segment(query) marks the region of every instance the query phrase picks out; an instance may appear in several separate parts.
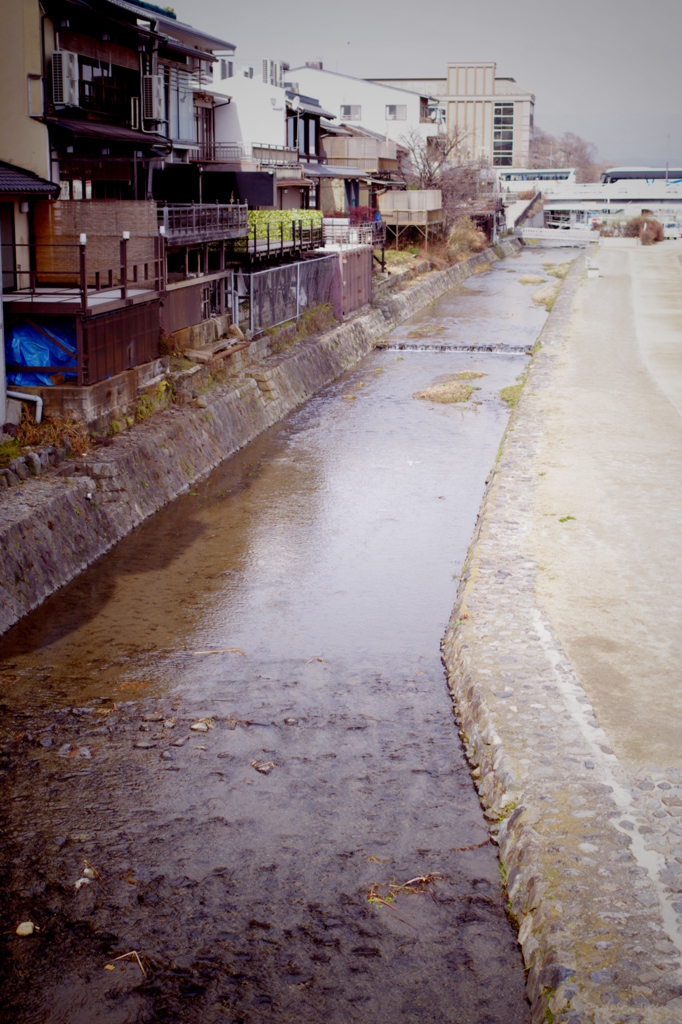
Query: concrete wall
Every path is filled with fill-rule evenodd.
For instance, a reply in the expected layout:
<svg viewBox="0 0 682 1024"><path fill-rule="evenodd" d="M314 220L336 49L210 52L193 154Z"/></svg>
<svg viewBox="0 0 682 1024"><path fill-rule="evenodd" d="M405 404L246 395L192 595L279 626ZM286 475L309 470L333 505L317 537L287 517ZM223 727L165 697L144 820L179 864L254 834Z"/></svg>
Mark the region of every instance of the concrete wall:
<svg viewBox="0 0 682 1024"><path fill-rule="evenodd" d="M391 329L457 284L475 269L500 258L495 251L489 250L444 271L428 274L399 293L382 300L379 306L318 338L303 341L283 353L270 356L244 370L241 378L213 388L206 396L206 408L174 407L121 436L92 458L74 460L69 464L70 479L55 475L56 470L5 491L0 507L0 634L87 567L144 520L215 468L218 464L355 364ZM503 252L511 252L519 242L502 243Z"/></svg>

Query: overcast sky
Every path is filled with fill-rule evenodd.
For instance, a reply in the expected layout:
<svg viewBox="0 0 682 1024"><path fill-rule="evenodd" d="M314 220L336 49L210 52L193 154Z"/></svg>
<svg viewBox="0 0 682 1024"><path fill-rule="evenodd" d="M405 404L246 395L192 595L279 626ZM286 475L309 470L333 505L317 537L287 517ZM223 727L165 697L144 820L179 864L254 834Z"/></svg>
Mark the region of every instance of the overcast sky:
<svg viewBox="0 0 682 1024"><path fill-rule="evenodd" d="M265 57L289 62L292 67L308 60L323 60L325 67L361 77L445 76L446 61L495 60L498 75L511 76L536 95L535 123L555 135L570 130L596 144L600 158L618 164L665 165L668 134L671 164L682 165L682 0L572 0L558 4L545 0L470 0L465 4L446 0L390 0L285 0L169 0L180 19L235 43L241 56L255 60Z"/></svg>

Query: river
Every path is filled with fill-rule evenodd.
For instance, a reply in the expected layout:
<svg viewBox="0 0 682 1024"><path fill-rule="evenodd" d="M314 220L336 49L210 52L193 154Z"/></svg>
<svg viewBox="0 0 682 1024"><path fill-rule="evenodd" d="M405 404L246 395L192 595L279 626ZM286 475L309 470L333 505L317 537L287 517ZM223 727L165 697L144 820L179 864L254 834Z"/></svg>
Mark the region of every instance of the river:
<svg viewBox="0 0 682 1024"><path fill-rule="evenodd" d="M521 373L546 316L517 277L540 272L548 254L532 248L476 276L393 332L388 343L149 521L0 640L2 815L1 889L3 1019L25 1022L121 1024L140 1021L224 1022L522 1024L529 1019L522 962L505 906L498 865L457 734L438 651L485 486L509 415L499 393ZM467 405L439 404L412 397L418 391L463 371L482 374ZM15 936L16 925L30 919L40 928L30 939ZM468 345L495 351L455 351Z"/></svg>

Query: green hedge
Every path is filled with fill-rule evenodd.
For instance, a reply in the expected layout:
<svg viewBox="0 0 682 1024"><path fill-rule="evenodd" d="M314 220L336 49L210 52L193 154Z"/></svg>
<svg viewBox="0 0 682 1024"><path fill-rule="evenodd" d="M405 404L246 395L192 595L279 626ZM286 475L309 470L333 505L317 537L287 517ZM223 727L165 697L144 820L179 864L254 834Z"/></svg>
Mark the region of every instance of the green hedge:
<svg viewBox="0 0 682 1024"><path fill-rule="evenodd" d="M301 221L304 229L310 228L311 221L314 227L321 227L323 214L320 210L248 210L249 236L253 239L253 229L255 224L258 238L267 238L267 225L270 224L270 236L273 241L280 237L280 224L284 223L285 233L285 238L291 238L291 223L295 222L297 226Z"/></svg>

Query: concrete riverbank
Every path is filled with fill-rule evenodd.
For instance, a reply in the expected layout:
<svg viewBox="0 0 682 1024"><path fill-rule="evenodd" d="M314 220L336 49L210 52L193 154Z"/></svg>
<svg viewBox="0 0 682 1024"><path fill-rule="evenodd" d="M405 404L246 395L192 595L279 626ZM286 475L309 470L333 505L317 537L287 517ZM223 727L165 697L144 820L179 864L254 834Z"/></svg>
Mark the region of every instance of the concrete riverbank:
<svg viewBox="0 0 682 1024"><path fill-rule="evenodd" d="M490 249L444 271L429 273L333 330L248 366L228 382L214 387L202 397L202 408L174 407L118 438L94 458L72 460L69 478L52 471L0 492L0 634L93 562L143 521L215 468L219 463L290 412L357 362L392 328L478 270L512 252L519 242L506 242L497 251Z"/></svg>
<svg viewBox="0 0 682 1024"><path fill-rule="evenodd" d="M599 279L587 281L582 259L573 265L548 321L487 490L443 650L455 708L479 793L499 846L501 864L527 970L533 1022L671 1024L682 1020L681 934L682 901L682 768L679 740L682 711L679 690L682 442L681 391L682 314L679 259L671 242L650 249L598 249Z"/></svg>

